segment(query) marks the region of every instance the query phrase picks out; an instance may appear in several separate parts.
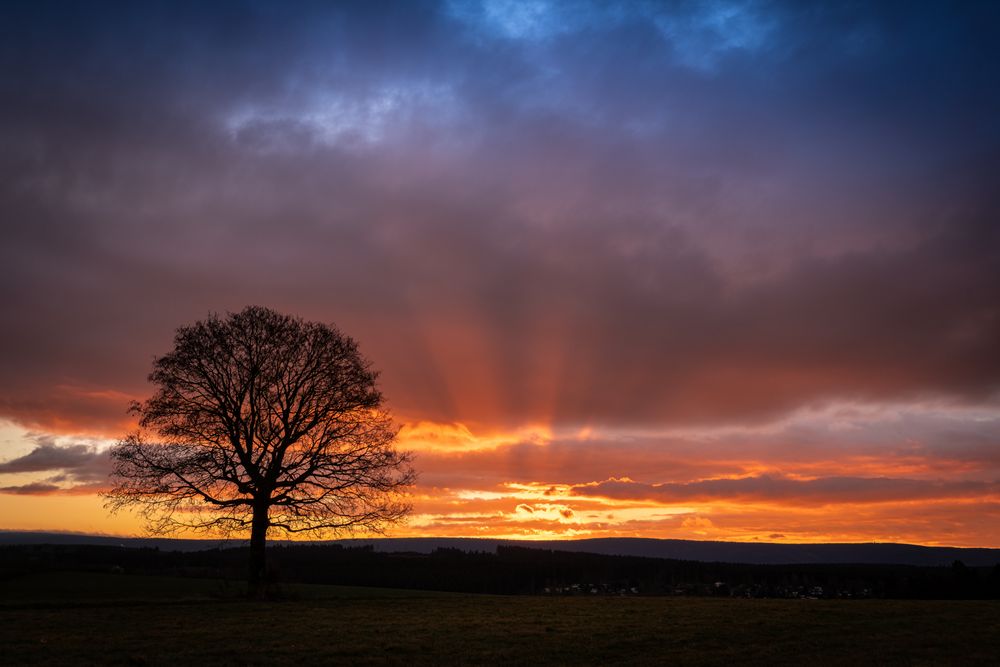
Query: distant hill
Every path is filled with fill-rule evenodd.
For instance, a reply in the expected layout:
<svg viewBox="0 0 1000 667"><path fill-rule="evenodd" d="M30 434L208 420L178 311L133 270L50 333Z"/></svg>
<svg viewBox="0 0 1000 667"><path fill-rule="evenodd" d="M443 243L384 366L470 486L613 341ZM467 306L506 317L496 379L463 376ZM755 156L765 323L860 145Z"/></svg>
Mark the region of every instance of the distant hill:
<svg viewBox="0 0 1000 667"><path fill-rule="evenodd" d="M74 533L22 531L8 531L0 530L0 545L20 545L41 544L64 545L90 545L141 548L156 548L166 551L197 551L209 549L243 546L248 542L241 540L183 539L157 538L135 538Z"/></svg>
<svg viewBox="0 0 1000 667"><path fill-rule="evenodd" d="M316 545L334 543L352 547L369 546L379 552L403 552L430 553L436 549L447 548L470 552L495 552L498 545L512 545L528 548L609 555L634 556L694 561L773 565L796 564L870 564L944 566L959 560L970 566L991 566L1000 563L1000 549L982 548L935 547L889 543L796 544L723 542L638 538L602 538L571 540L530 541L466 538L388 538L315 541ZM193 551L242 546L247 542L239 540L129 538L63 533L0 531L0 545L29 544L78 544L156 548L166 551ZM282 540L271 540L272 545L281 545Z"/></svg>
<svg viewBox="0 0 1000 667"><path fill-rule="evenodd" d="M368 540L340 540L343 545L371 545L379 551L408 551L428 553L437 548L456 548L466 551L495 551L498 544L564 551L683 560L756 564L896 564L929 566L950 565L957 559L970 566L989 566L1000 563L1000 549L940 547L887 543L805 544L749 543L639 538L597 538L576 540L520 541L460 538L384 538Z"/></svg>

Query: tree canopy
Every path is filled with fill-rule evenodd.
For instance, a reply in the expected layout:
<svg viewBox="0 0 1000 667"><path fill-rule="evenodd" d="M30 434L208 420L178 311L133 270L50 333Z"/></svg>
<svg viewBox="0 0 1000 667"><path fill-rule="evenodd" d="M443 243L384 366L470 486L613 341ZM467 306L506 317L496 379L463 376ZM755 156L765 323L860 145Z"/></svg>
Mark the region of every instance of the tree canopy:
<svg viewBox="0 0 1000 667"><path fill-rule="evenodd" d="M112 449L114 487L106 494L111 510L137 506L153 532L162 533L185 528L227 533L251 528L251 552L259 549L250 580L263 576L263 549L267 531L338 533L356 530L379 531L403 518L409 510L402 494L415 477L408 455L394 448L396 431L376 384L377 374L358 350L357 343L333 326L310 322L260 307L250 307L225 317L213 316L177 330L172 351L155 359L149 381L157 388L153 397L130 408L138 417L140 430L125 437Z"/></svg>

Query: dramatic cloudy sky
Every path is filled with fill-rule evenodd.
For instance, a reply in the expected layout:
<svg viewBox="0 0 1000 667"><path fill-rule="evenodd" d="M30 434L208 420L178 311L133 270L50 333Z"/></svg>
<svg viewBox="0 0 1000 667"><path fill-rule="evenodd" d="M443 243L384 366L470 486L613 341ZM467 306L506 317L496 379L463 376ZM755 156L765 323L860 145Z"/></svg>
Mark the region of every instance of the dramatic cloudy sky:
<svg viewBox="0 0 1000 667"><path fill-rule="evenodd" d="M107 516L96 493L106 484L107 447L131 428L126 404L151 392L145 380L152 358L169 350L175 327L256 303L342 327L382 372L381 385L420 472L413 517L394 535L641 536L780 541L868 540L1000 547L1000 12L996 3L455 1L442 3L8 2L0 10L0 528L135 533L136 518Z"/></svg>

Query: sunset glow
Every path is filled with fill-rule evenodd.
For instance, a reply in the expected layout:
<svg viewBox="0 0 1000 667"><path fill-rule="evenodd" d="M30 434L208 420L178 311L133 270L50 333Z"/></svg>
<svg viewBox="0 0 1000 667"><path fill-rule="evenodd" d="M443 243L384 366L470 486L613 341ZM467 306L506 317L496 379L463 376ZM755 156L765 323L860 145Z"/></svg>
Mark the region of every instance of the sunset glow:
<svg viewBox="0 0 1000 667"><path fill-rule="evenodd" d="M389 535L551 539L617 536L772 542L881 542L1000 547L1000 164L1000 43L982 26L995 25L996 8L952 12L915 7L751 2L679 3L448 2L395 4L380 11L333 4L142 5L9 10L0 25L0 205L3 326L0 330L0 529L141 535L140 519L103 508L111 445L136 427L126 408L151 393L145 377L180 325L252 304L339 326L381 373L379 382L418 474L409 520Z"/></svg>

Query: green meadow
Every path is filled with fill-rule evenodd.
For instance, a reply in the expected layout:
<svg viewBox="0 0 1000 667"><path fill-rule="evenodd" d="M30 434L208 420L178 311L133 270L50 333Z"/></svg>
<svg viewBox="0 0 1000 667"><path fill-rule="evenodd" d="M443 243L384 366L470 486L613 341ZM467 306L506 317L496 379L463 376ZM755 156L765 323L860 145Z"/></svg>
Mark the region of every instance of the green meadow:
<svg viewBox="0 0 1000 667"><path fill-rule="evenodd" d="M612 664L916 664L939 665L997 664L1000 653L1000 601L805 600L742 600L738 599L490 596L331 586L291 586L282 590L282 600L263 603L241 599L239 584L208 580L108 574L49 573L0 581L0 662L7 665L98 664L143 665L215 664L229 665L388 664Z"/></svg>

